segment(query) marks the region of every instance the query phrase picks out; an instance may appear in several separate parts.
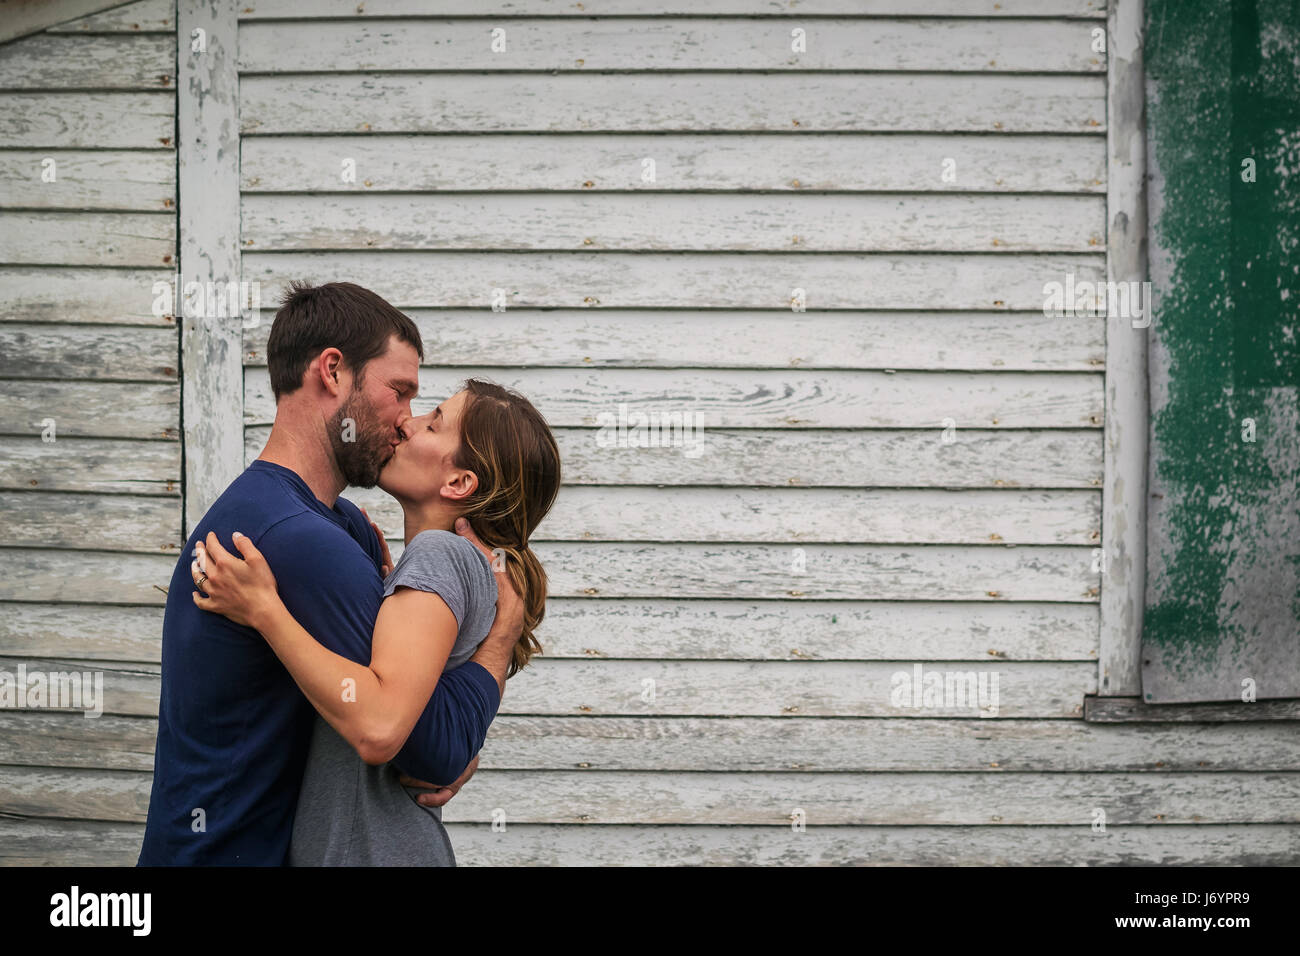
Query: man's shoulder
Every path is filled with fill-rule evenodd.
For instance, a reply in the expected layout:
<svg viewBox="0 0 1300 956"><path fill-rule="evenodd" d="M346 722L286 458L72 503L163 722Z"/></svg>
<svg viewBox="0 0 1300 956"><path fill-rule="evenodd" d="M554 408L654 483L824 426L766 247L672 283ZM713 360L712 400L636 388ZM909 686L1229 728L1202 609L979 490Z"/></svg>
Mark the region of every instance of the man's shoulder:
<svg viewBox="0 0 1300 956"><path fill-rule="evenodd" d="M198 527L216 532L223 540L233 531L239 531L257 542L268 529L289 518L310 513L310 509L275 474L249 467L234 480L208 510L200 521Z"/></svg>

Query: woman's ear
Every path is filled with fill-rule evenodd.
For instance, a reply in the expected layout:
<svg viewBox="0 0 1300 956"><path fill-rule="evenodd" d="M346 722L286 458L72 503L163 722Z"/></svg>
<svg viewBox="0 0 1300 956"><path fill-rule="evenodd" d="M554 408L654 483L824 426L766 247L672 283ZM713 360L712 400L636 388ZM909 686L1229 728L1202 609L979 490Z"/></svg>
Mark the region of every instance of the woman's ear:
<svg viewBox="0 0 1300 956"><path fill-rule="evenodd" d="M476 474L471 471L458 469L452 473L440 490L440 494L445 498L453 502L462 502L472 495L477 489L478 480Z"/></svg>

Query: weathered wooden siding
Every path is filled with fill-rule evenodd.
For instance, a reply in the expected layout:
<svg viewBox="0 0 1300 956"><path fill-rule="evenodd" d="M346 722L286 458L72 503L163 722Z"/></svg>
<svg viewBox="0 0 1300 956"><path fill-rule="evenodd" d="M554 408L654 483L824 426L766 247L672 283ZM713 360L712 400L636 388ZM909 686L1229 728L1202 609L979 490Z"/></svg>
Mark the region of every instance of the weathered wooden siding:
<svg viewBox="0 0 1300 956"><path fill-rule="evenodd" d="M536 544L553 582L541 659L511 682L473 783L443 811L461 863L1163 864L1294 863L1300 856L1300 738L1285 724L1084 723L1084 695L1097 694L1106 320L1043 317L1043 282L1107 277L1107 59L1090 46L1107 13L1101 0L805 0L798 15L761 0L491 2L367 1L248 0L239 4L241 248L244 278L261 280L264 304L291 278L357 280L386 296L418 320L429 357L416 410L427 410L469 375L486 375L528 393L557 428L567 483ZM172 526L141 496L96 500L97 480L116 493L173 481L158 432L178 399L143 355L123 355L138 378L113 393L83 355L99 341L79 326L49 340L50 355L6 364L4 394L27 413L107 395L124 407L104 412L137 469L110 462L102 433L84 432L85 457L49 477L65 508L34 510L26 481L49 465L35 443L3 462L1 506L23 516L0 540L0 579L26 595L0 625L6 661L66 658L108 671L106 715L95 722L47 712L0 713L0 815L11 815L0 861L133 861L147 802L158 688L156 602L172 561L151 545ZM599 445L599 415L631 410L702 413L704 452ZM916 667L998 677L1000 706L900 707L890 699L892 677ZM258 455L274 411L265 371L266 322L243 331L245 459ZM67 517L94 509L100 520L73 564L59 550L14 550L21 535L69 541ZM23 263L11 304L19 343L41 319L41 287ZM78 369L76 387L33 393L27 373L61 360ZM377 491L351 491L388 530L401 528L394 505ZM82 269L67 285L79 311L100 293ZM791 51L793 29L807 30L807 53ZM130 314L129 286L106 288ZM493 29L505 29L506 52L491 53Z"/></svg>
<svg viewBox="0 0 1300 956"><path fill-rule="evenodd" d="M0 44L0 446L0 670L103 672L107 699L133 697L128 673L157 673L165 586L181 545L181 461L177 326L170 306L155 316L155 282L169 283L176 268L175 29L171 0L145 0ZM103 848L75 839L24 843L34 818L100 819L111 809L99 798L78 809L60 802L60 787L37 786L19 800L20 780L43 780L60 765L59 750L74 753L93 776L117 766L114 718L44 710L4 711L0 781L0 845L18 841L25 850L3 861L93 863ZM152 763L155 704L149 718L140 718L139 753ZM122 844L111 863L134 863L135 850ZM87 824L54 822L71 834ZM148 784L148 774L136 774L130 785Z"/></svg>

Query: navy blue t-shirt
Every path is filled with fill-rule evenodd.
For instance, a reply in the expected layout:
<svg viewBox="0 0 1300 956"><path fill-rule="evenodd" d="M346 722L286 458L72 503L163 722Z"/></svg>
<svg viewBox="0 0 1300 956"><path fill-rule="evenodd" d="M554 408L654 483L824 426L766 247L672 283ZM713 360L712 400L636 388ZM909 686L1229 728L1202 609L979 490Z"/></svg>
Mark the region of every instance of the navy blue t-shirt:
<svg viewBox="0 0 1300 956"><path fill-rule="evenodd" d="M235 530L247 535L266 558L288 611L323 645L357 663L369 664L374 624L383 595L378 541L359 508L341 497L328 509L293 470L257 459L232 483L195 528L173 573L166 603L162 647L162 684L153 785L139 865L284 865L315 712L261 634L193 604L191 568L194 546L212 530L226 549L238 557L231 535ZM501 699L496 679L482 666L471 662L440 677L434 696L393 764L416 778L439 784L455 781L481 747Z"/></svg>

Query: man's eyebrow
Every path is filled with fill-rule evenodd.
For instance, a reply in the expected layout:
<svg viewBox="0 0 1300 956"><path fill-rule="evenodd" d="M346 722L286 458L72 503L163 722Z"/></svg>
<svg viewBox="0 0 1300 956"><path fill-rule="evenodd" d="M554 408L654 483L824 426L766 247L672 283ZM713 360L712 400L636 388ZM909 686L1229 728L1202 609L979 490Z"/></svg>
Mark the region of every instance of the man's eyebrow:
<svg viewBox="0 0 1300 956"><path fill-rule="evenodd" d="M418 392L419 386L418 381L407 379L395 379L390 382L390 386L399 387L402 393L410 393L414 394Z"/></svg>

